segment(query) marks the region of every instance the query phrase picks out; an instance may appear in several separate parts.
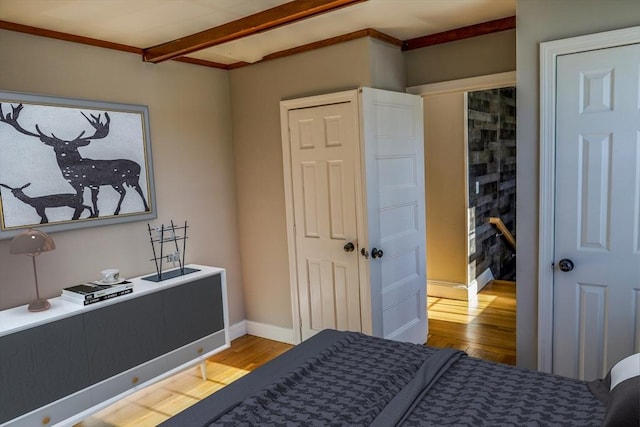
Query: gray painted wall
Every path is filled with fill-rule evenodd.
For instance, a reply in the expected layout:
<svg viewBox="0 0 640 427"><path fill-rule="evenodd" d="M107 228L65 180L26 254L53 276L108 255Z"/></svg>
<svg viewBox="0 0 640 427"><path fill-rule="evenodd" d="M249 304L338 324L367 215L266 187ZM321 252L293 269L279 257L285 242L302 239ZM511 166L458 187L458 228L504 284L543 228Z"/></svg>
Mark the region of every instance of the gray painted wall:
<svg viewBox="0 0 640 427"><path fill-rule="evenodd" d="M369 39L370 43L370 60L371 86L378 89L382 89L394 91L404 92L407 86L406 81L406 71L405 62L401 48L376 39Z"/></svg>
<svg viewBox="0 0 640 427"><path fill-rule="evenodd" d="M426 223L427 231L427 280L464 284L468 284L468 248L467 243L469 238L467 216L467 181L464 118L465 120L465 101L462 93L454 92L423 97L424 114Z"/></svg>
<svg viewBox="0 0 640 427"><path fill-rule="evenodd" d="M517 289L517 353L518 365L533 368L537 367L537 298L538 218L539 142L539 43L554 40L628 27L640 24L640 0L517 0L517 108L518 120L517 137L518 145L517 160L518 164L517 175L518 194L517 209L518 214L517 229L518 240Z"/></svg>
<svg viewBox="0 0 640 427"><path fill-rule="evenodd" d="M509 30L481 36L422 48L405 52L407 75L407 86L411 86L492 74L510 71L514 71L516 66L516 30Z"/></svg>

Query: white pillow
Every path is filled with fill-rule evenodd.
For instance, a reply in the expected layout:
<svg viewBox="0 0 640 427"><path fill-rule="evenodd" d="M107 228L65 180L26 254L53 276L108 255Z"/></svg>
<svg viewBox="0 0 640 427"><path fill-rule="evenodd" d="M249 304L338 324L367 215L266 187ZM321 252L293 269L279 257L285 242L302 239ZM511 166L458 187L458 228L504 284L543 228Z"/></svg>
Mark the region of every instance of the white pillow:
<svg viewBox="0 0 640 427"><path fill-rule="evenodd" d="M640 376L640 353L636 353L623 359L614 365L610 372L611 372L611 381L610 390L612 390L621 382L632 377Z"/></svg>

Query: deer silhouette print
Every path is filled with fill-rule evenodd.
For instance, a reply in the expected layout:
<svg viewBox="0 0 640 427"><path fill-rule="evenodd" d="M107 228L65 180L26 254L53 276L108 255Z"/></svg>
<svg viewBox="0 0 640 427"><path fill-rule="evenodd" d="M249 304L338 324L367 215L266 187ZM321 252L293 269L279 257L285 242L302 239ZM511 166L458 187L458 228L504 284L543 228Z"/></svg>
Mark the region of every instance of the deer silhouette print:
<svg viewBox="0 0 640 427"><path fill-rule="evenodd" d="M89 210L91 216L93 213L91 207L83 204L82 195L70 193L45 195L46 196L31 197L25 194L23 190L32 184L28 183L18 188L13 188L0 182L0 186L4 187L10 190L15 197L25 203L33 207L41 218L40 224L45 224L49 222L45 211L47 208L62 207L69 207L74 209L73 220L79 219L82 213L85 209Z"/></svg>
<svg viewBox="0 0 640 427"><path fill-rule="evenodd" d="M99 217L98 203L98 194L101 186L110 186L121 195L113 214L118 215L128 187L133 187L141 198L145 211L150 211L139 183L141 170L140 165L132 160L124 159L106 160L83 158L77 148L89 145L93 140L105 138L109 133L110 118L107 112L104 113L104 122L100 114L88 116L80 112L94 129L94 134L86 137L84 129L74 140L66 140L58 138L52 132L50 136L42 132L38 124L35 125L35 133L25 129L18 123L19 116L24 104L11 105L12 112L4 114L0 103L0 121L9 125L22 134L39 138L44 144L53 148L58 166L64 178L74 189L79 197L83 198L85 187L90 189L93 208L91 217Z"/></svg>

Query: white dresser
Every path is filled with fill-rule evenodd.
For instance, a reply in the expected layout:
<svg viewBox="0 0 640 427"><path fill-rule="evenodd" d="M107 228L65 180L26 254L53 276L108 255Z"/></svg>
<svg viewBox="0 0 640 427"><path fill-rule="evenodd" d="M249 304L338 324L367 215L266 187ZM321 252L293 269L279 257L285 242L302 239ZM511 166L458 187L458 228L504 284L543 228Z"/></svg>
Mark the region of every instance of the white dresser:
<svg viewBox="0 0 640 427"><path fill-rule="evenodd" d="M58 297L50 299L51 308L45 312L29 313L25 305L0 312L0 426L71 425L139 389L202 362L208 357L230 346L225 269L198 265L188 265L199 271L157 283L137 278L129 279L133 284L133 293L86 306L73 303Z"/></svg>

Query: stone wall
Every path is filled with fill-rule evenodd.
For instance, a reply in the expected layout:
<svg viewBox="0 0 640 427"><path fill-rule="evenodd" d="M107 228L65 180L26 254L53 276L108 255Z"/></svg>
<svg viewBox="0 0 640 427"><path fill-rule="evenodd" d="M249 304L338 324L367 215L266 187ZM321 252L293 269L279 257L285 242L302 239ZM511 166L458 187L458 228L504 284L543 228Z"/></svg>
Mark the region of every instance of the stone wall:
<svg viewBox="0 0 640 427"><path fill-rule="evenodd" d="M489 222L490 217L500 217L515 238L516 227L516 92L514 87L468 92L468 142L469 224L469 279L472 280L489 267L496 279L515 280L515 252L506 241Z"/></svg>

